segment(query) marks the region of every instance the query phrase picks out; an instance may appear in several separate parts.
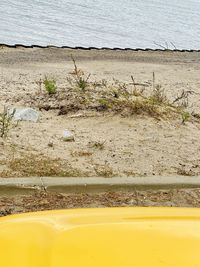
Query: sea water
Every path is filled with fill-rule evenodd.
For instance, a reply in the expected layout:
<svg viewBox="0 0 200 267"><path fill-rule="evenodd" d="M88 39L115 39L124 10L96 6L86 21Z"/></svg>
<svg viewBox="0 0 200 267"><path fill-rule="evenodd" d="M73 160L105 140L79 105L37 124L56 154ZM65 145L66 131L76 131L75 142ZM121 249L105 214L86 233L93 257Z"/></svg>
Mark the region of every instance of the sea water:
<svg viewBox="0 0 200 267"><path fill-rule="evenodd" d="M115 47L148 48L157 48L162 47L166 48L189 49L200 49L200 0L0 0L0 43L13 44L19 43L30 45L35 44L39 45L76 46Z"/></svg>

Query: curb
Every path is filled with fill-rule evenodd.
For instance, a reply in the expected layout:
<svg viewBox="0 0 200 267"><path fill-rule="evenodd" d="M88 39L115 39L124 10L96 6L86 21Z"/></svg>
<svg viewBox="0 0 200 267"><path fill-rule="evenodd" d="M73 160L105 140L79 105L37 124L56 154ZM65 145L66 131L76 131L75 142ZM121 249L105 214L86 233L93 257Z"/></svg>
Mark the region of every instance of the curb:
<svg viewBox="0 0 200 267"><path fill-rule="evenodd" d="M126 178L122 177L108 178L92 177L88 178L84 177L83 178L79 177L77 178L71 177L42 177L20 178L0 178L0 195L7 195L26 194L31 193L35 190L41 190L43 189L47 191L61 193L86 193L112 191L125 191L142 190L159 189L196 188L200 188L200 176L194 177L179 176L173 177L161 177L154 176L150 177L130 177Z"/></svg>

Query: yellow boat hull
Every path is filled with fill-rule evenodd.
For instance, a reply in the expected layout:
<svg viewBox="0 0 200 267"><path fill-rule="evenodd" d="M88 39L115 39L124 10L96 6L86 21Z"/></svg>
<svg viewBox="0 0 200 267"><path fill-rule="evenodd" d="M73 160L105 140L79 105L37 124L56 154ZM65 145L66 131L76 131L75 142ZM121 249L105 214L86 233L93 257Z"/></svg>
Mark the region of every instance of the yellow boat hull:
<svg viewBox="0 0 200 267"><path fill-rule="evenodd" d="M24 214L5 217L0 219L0 266L5 267L105 267L183 267L200 267L200 209L158 208L111 208L107 209L90 209L72 210L54 211Z"/></svg>

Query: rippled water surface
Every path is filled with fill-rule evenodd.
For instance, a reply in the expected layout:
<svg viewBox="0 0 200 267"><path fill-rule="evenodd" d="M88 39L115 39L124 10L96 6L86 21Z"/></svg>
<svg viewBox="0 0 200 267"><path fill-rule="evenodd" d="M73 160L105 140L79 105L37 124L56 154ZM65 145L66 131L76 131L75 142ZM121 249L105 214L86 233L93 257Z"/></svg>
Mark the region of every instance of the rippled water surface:
<svg viewBox="0 0 200 267"><path fill-rule="evenodd" d="M113 47L130 47L134 48L138 47L143 48L150 47L155 48L159 45L172 48L200 49L200 0L0 0L0 43L14 44L17 43L46 45L50 44L60 46L64 45L75 46L95 46L100 47L104 46Z"/></svg>

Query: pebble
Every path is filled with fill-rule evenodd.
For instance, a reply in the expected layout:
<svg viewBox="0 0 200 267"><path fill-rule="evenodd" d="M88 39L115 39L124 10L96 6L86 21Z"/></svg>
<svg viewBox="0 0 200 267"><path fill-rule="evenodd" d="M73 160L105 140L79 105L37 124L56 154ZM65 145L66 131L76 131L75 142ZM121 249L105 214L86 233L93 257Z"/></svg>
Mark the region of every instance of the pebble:
<svg viewBox="0 0 200 267"><path fill-rule="evenodd" d="M67 142L71 141L75 141L74 136L69 130L64 130L63 135L63 141Z"/></svg>

